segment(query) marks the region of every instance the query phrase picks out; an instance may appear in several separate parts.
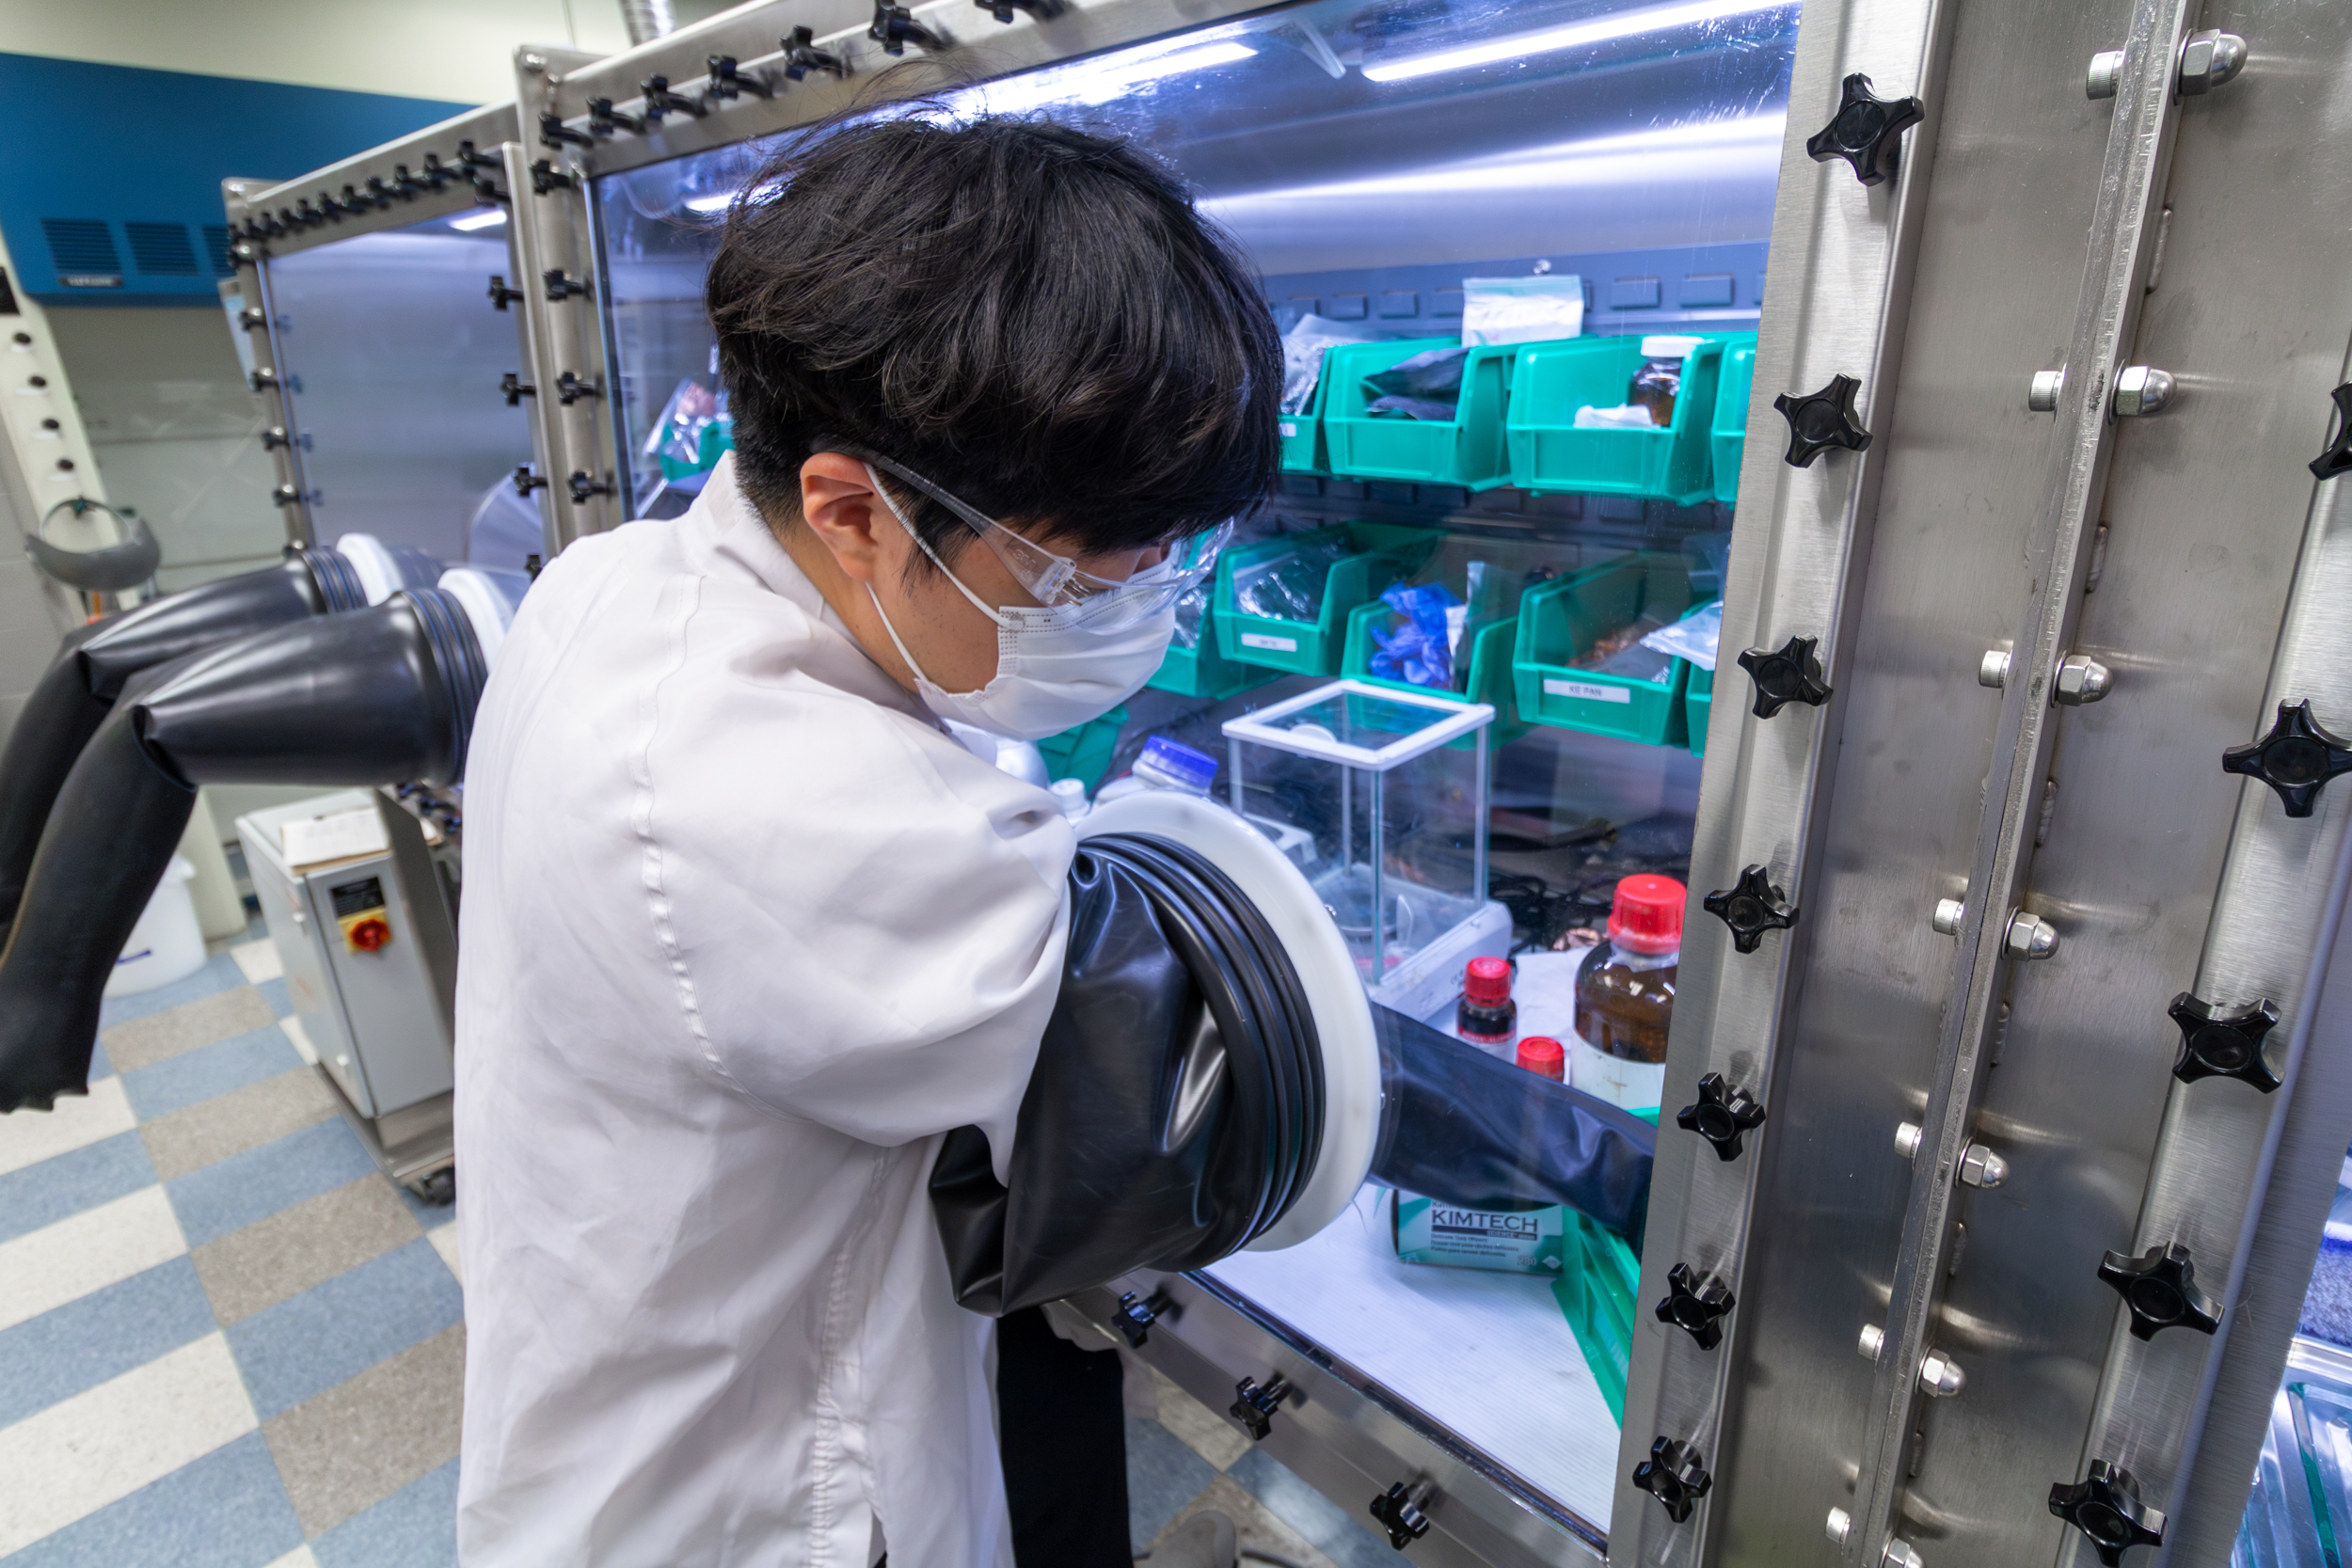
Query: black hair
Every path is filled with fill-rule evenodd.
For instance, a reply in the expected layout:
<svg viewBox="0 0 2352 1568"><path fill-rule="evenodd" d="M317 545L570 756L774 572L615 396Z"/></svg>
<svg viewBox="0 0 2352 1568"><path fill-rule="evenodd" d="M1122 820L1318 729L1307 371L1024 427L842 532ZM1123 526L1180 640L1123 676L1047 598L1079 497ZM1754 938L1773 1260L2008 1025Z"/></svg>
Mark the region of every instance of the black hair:
<svg viewBox="0 0 2352 1568"><path fill-rule="evenodd" d="M1248 509L1269 489L1278 461L1281 345L1258 283L1233 243L1200 214L1179 182L1130 144L1049 123L1001 118L950 123L943 110L909 115L904 107L817 128L763 167L733 207L708 277L707 301L731 404L739 480L771 523L799 516L800 468L815 448L840 445L877 452L991 516L1041 527L1080 553L1144 547L1202 531ZM918 531L947 560L973 537L944 506L894 484Z"/></svg>

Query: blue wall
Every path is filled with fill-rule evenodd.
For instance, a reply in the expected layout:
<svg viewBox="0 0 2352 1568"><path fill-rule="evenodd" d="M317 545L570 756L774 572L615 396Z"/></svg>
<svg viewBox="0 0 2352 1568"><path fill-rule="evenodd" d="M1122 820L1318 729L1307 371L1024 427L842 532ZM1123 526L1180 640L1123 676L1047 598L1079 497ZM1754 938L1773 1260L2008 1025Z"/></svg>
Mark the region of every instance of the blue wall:
<svg viewBox="0 0 2352 1568"><path fill-rule="evenodd" d="M463 112L466 104L0 53L0 102L10 105L8 130L0 138L0 217L23 292L50 306L197 304L215 301L217 279L229 275L220 182L226 177L289 179Z"/></svg>

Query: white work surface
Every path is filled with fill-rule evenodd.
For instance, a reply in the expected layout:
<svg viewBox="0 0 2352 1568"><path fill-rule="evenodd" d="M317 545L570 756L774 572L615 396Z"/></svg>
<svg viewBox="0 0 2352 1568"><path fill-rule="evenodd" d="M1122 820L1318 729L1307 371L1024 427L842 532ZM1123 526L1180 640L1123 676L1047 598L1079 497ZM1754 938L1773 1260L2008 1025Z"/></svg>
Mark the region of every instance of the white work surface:
<svg viewBox="0 0 2352 1568"><path fill-rule="evenodd" d="M1620 1433L1546 1276L1401 1263L1394 1256L1385 1211L1386 1190L1367 1183L1351 1208L1313 1238L1281 1252L1240 1252L1204 1271L1331 1354L1353 1366L1557 1503L1604 1530L1609 1519Z"/></svg>

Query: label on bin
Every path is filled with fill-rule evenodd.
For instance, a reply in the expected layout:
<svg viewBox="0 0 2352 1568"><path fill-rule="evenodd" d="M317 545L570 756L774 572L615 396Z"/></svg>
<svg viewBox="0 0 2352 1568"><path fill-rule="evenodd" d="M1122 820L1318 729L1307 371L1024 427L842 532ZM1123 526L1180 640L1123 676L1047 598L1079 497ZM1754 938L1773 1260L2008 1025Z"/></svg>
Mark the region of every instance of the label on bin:
<svg viewBox="0 0 2352 1568"><path fill-rule="evenodd" d="M1297 639L1255 632L1243 632L1240 637L1242 646L1285 652L1296 652L1298 648Z"/></svg>
<svg viewBox="0 0 2352 1568"><path fill-rule="evenodd" d="M1557 678L1546 677L1542 689L1549 695L1621 704L1630 704L1629 689Z"/></svg>
<svg viewBox="0 0 2352 1568"><path fill-rule="evenodd" d="M1295 421L1286 420L1279 422L1279 433L1281 438L1295 438L1298 433L1297 426Z"/></svg>
<svg viewBox="0 0 2352 1568"><path fill-rule="evenodd" d="M1388 1198L1394 1253L1404 1262L1513 1272L1557 1275L1564 1267L1565 1212L1558 1207L1506 1212L1470 1210L1391 1190Z"/></svg>

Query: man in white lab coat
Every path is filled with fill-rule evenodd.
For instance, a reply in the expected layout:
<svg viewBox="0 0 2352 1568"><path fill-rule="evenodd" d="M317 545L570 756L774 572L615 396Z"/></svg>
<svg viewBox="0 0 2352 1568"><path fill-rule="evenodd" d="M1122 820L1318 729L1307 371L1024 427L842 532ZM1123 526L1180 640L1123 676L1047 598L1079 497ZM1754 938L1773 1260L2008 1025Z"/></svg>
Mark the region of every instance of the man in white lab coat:
<svg viewBox="0 0 2352 1568"><path fill-rule="evenodd" d="M746 187L711 270L707 297L738 443L687 515L581 541L548 566L516 621L479 710L469 767L456 1108L469 1340L459 1536L469 1568L1009 1568L1011 1532L987 1375L992 1324L955 1307L925 1192L943 1133L971 1124L987 1132L999 1174L1061 971L1072 831L1049 796L975 757L940 726L943 717L1034 738L1119 704L1152 673L1228 519L1264 491L1275 465L1280 347L1252 277L1166 174L1123 146L1044 126L938 118L853 121L809 139Z"/></svg>

